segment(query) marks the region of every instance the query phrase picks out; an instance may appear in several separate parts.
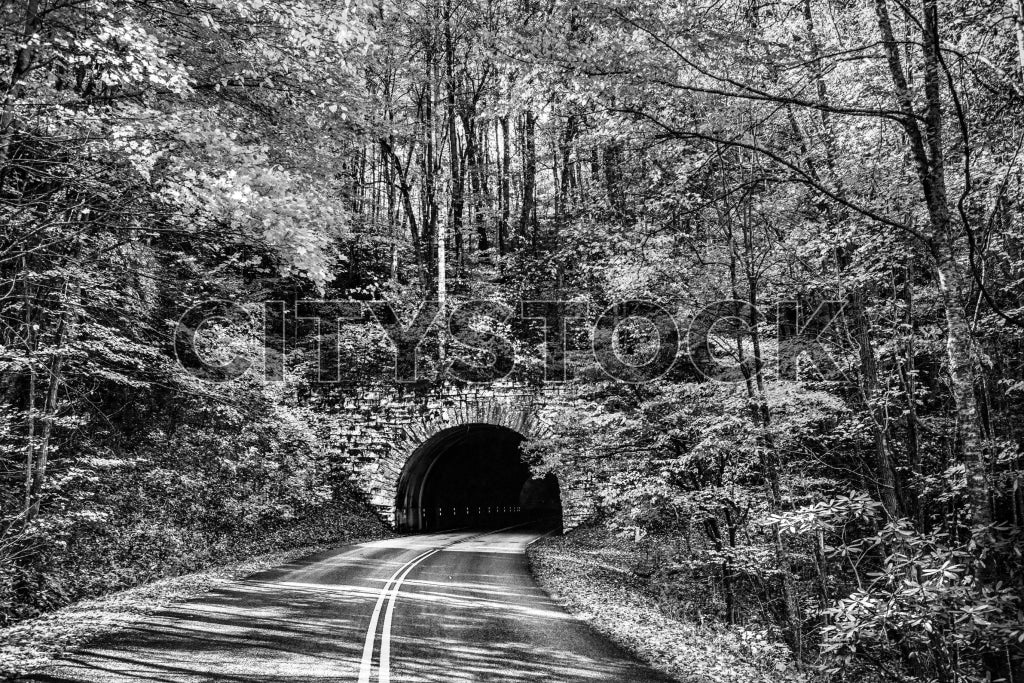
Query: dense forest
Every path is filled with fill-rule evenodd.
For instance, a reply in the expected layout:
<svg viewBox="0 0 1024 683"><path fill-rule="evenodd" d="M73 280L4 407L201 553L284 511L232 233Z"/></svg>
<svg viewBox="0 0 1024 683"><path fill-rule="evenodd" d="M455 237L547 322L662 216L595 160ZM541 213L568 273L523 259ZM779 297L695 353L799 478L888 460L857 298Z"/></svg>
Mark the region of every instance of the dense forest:
<svg viewBox="0 0 1024 683"><path fill-rule="evenodd" d="M354 385L394 381L394 354L370 315L322 332L294 320L295 301L387 301L399 316L434 298L448 312L469 301L490 302L467 321L482 339L514 335L515 382L551 381L546 355L562 353L581 400L553 417L556 433L528 445L536 469L569 472L597 483L601 524L645 547L642 572L678 614L783 643L796 665L830 680L1024 681L1024 489L1024 2L1020 0L691 0L425 0L416 3L240 0L5 0L0 11L0 624L33 616L80 598L200 567L260 546L326 536L359 506L332 444L321 438L319 405ZM610 379L593 361L590 319L621 301L646 301L672 313L690 358L656 377ZM189 342L244 368L264 363L266 301L282 302L280 378L181 358L182 316L216 300L250 315L220 318ZM521 301L563 301L565 351L515 317ZM445 372L447 326L440 325L423 347L424 384L468 381ZM649 325L619 329L615 346L642 357L652 345ZM338 383L325 383L318 347L326 339L338 349Z"/></svg>

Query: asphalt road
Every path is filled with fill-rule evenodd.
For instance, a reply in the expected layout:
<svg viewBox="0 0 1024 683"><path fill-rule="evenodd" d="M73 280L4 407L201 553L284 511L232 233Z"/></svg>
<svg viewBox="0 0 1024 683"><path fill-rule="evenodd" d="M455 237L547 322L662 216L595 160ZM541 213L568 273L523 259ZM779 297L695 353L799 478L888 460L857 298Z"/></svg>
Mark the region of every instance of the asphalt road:
<svg viewBox="0 0 1024 683"><path fill-rule="evenodd" d="M528 574L524 548L542 533L513 528L502 532L448 532L404 537L343 547L261 573L153 615L147 622L95 642L26 680L43 681L222 681L251 682L350 681L362 683L397 681L498 681L619 682L672 680L640 664L552 602Z"/></svg>

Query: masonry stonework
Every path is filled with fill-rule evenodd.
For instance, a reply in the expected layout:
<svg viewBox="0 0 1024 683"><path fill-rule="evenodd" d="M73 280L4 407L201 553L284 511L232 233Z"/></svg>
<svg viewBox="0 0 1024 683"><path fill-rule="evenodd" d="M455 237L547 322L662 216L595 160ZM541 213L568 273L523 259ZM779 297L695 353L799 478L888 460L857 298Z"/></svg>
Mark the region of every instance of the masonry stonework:
<svg viewBox="0 0 1024 683"><path fill-rule="evenodd" d="M515 384L492 384L457 387L448 386L413 392L390 386L364 388L334 400L323 408L329 413L324 438L331 440L330 449L339 454L353 481L387 523L394 524L398 481L406 462L419 446L439 432L462 425L483 424L505 427L521 434L526 441L543 437L550 431L552 415L575 401L575 393L570 386L561 385L538 387ZM579 525L593 513L593 497L585 482L572 480L570 473L554 472L560 483L563 514L563 528L567 530Z"/></svg>

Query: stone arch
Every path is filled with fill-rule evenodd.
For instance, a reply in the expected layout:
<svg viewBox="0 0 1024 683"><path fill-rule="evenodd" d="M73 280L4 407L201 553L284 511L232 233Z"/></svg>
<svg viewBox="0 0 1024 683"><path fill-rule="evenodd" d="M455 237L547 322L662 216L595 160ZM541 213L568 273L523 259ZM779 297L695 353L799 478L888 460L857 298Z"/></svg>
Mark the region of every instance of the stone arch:
<svg viewBox="0 0 1024 683"><path fill-rule="evenodd" d="M505 429L520 435L523 441L539 437L547 433L548 427L539 417L539 408L544 404L533 393L507 396L481 396L451 395L440 400L436 406L425 411L416 418L395 427L390 437L388 457L381 462L373 478L373 502L387 520L396 519L396 505L399 483L408 462L424 445L432 443L453 429L470 425L481 425Z"/></svg>
<svg viewBox="0 0 1024 683"><path fill-rule="evenodd" d="M437 387L425 392L413 392L381 385L363 388L339 399L332 405L331 418L323 423L323 437L342 458L338 465L349 470L352 481L376 509L383 521L395 523L399 480L409 458L422 444L446 430L463 425L488 425L511 430L523 436L524 443L549 435L562 407L574 404L577 398L571 385L548 385L540 387L509 382L482 385ZM586 520L595 512L594 482L567 472L555 472L562 506L563 528L570 529Z"/></svg>

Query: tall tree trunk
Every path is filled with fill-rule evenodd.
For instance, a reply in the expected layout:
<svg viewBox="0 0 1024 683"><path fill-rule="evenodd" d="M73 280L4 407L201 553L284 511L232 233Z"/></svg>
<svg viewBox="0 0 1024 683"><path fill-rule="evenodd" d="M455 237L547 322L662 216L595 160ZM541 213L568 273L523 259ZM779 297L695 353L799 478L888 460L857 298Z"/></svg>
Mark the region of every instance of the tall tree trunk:
<svg viewBox="0 0 1024 683"><path fill-rule="evenodd" d="M1018 68L1022 86L1024 86L1024 0L1015 0L1015 32L1018 56Z"/></svg>
<svg viewBox="0 0 1024 683"><path fill-rule="evenodd" d="M739 350L741 363L753 377L753 382L748 381L747 385L754 421L758 427L761 444L761 461L768 487L770 510L775 513L784 509L781 488L781 462L771 429L771 417L764 381L761 344L758 330L757 309L758 302L756 281L750 279L747 297L749 318L748 324L753 354L750 363L744 363L742 345ZM803 656L802 619L789 550L783 538L780 524L775 523L770 526L780 575L786 639L799 662Z"/></svg>
<svg viewBox="0 0 1024 683"><path fill-rule="evenodd" d="M870 417L878 475L877 480L879 496L889 520L899 518L903 513L899 492L900 488L894 455L889 440L890 427L884 397L880 394L876 354L870 332L870 324L862 285L856 283L846 288L844 315L852 339L858 351L862 399ZM831 181L839 197L845 197L846 189L836 165L836 139L833 121L829 111L830 99L821 64L821 54L813 16L811 0L803 0L802 7L808 50L808 66L819 104L824 105L819 112L825 163ZM846 278L852 262L849 250L842 244L835 249L837 273L840 279ZM832 224L844 224L849 218L847 210L839 210L836 216L830 209L825 212Z"/></svg>
<svg viewBox="0 0 1024 683"><path fill-rule="evenodd" d="M32 69L36 49L29 38L40 29L40 11L39 0L27 0L25 7L25 20L23 32L24 43L15 53L10 75L6 83L0 83L0 87L5 92L0 119L0 189L7 175L7 161L16 118L16 102L20 95L22 82Z"/></svg>
<svg viewBox="0 0 1024 683"><path fill-rule="evenodd" d="M26 521L31 521L37 517L40 509L42 491L46 481L52 433L57 410L57 403L58 393L62 385L63 377L62 373L63 361L62 351L57 350L50 364L48 389L45 398L41 417L42 425L29 495L30 503Z"/></svg>
<svg viewBox="0 0 1024 683"><path fill-rule="evenodd" d="M938 9L935 0L923 0L922 43L925 111L924 118L925 134L921 130L890 21L887 0L875 0L876 15L896 100L902 113L900 122L907 138L929 217L930 233L927 246L933 263L947 326L946 347L951 392L955 405L960 446L960 459L966 470L972 520L975 524L988 524L991 520L983 431L975 393L981 373L973 338L965 311L961 278L955 259L955 250L944 168L941 89L939 57Z"/></svg>
<svg viewBox="0 0 1024 683"><path fill-rule="evenodd" d="M846 319L852 337L858 349L862 397L871 419L878 470L877 487L884 511L891 521L903 516L904 511L893 453L889 440L890 427L884 397L879 390L877 361L870 335L870 324L860 288L856 286L847 293Z"/></svg>
<svg viewBox="0 0 1024 683"><path fill-rule="evenodd" d="M753 265L752 243L747 215L742 221L743 250L741 254L736 238L731 212L727 206L724 211L719 210L719 220L726 234L730 257L730 280L734 302L746 302L746 320L754 356L747 358L742 333L738 332L735 340L738 358L748 396L752 421L757 429L758 454L765 480L770 512L782 511L781 465L771 429L771 415L765 391L760 339L757 325L758 285L756 269ZM799 661L802 657L803 643L800 610L792 569L792 563L779 523L771 524L772 538L781 580L782 616L784 637ZM746 293L741 294L738 271L741 264L745 267ZM736 318L744 319L744 311L736 310Z"/></svg>
<svg viewBox="0 0 1024 683"><path fill-rule="evenodd" d="M435 178L436 152L436 138L434 104L436 97L435 89L437 85L435 77L435 51L432 38L428 38L425 53L425 80L423 86L421 113L421 124L423 128L423 150L420 160L423 179L420 195L422 210L422 235L424 243L428 245L433 244L436 236L438 213ZM428 247L425 265L430 278L433 262L433 252Z"/></svg>
<svg viewBox="0 0 1024 683"><path fill-rule="evenodd" d="M366 148L360 147L356 152L353 167L352 190L352 207L353 213L357 215L362 212L364 203L364 197L366 162Z"/></svg>
<svg viewBox="0 0 1024 683"><path fill-rule="evenodd" d="M476 127L479 132L477 140L477 153L479 160L478 165L480 177L480 218L484 229L483 237L486 241L487 249L495 247L498 241L498 216L500 212L497 194L498 186L496 177L495 193L490 192L490 179L494 174L493 168L495 167L494 159L490 155L494 149L492 138L493 132L490 126L484 124ZM490 237L488 229L494 227L494 242Z"/></svg>
<svg viewBox="0 0 1024 683"><path fill-rule="evenodd" d="M381 168L378 162L378 151L376 146L370 146L367 151L370 161L370 172L369 181L371 190L370 193L370 222L375 226L379 225L382 203L382 181Z"/></svg>
<svg viewBox="0 0 1024 683"><path fill-rule="evenodd" d="M487 127L482 125L476 126L477 133L476 156L476 169L478 184L477 212L476 217L477 225L478 247L482 250L487 250L491 248L491 240L488 232L489 224L489 218L494 215L494 202L490 189L489 177L490 173L490 144Z"/></svg>
<svg viewBox="0 0 1024 683"><path fill-rule="evenodd" d="M506 251L506 240L510 226L511 202L511 140L509 128L509 118L507 114L501 118L502 157L500 165L501 171L501 188L500 192L501 196L502 210L498 239L499 243L499 254L504 255Z"/></svg>
<svg viewBox="0 0 1024 683"><path fill-rule="evenodd" d="M451 24L451 0L445 0L445 48L446 88L446 111L449 142L449 161L451 180L450 209L449 214L451 232L455 242L455 257L457 264L461 264L463 259L462 248L462 229L465 203L464 182L464 170L461 162L462 152L456 124L457 110L457 94L458 85L455 73L455 48Z"/></svg>
<svg viewBox="0 0 1024 683"><path fill-rule="evenodd" d="M382 175L385 186L387 207L387 218L388 234L392 241L391 280L397 283L398 279L398 256L396 228L398 221L398 207L396 201L396 172L391 157L381 144L381 153ZM391 79L386 77L383 97L385 104L384 119L394 126L394 113L391 104ZM389 142L389 150L393 142L393 137Z"/></svg>
<svg viewBox="0 0 1024 683"><path fill-rule="evenodd" d="M621 144L616 142L606 145L603 150L603 166L607 200L612 211L620 215L626 215L625 199L622 186L622 175L621 171L622 155Z"/></svg>
<svg viewBox="0 0 1024 683"><path fill-rule="evenodd" d="M27 260L23 256L22 263L24 290L23 294L25 311L25 335L26 355L28 359L29 384L26 414L27 426L26 465L24 484L25 507L26 513L32 506L32 485L35 468L35 440L36 418L35 414L37 383L37 373L34 360L35 344L32 298L29 281Z"/></svg>
<svg viewBox="0 0 1024 683"><path fill-rule="evenodd" d="M478 249L482 251L489 248L489 244L483 208L483 187L481 181L480 154L478 136L472 110L462 113L461 117L466 141L466 157L469 177L471 185L472 202L474 212L473 219L478 241Z"/></svg>
<svg viewBox="0 0 1024 683"><path fill-rule="evenodd" d="M733 626L736 622L736 607L735 592L733 584L733 579L735 572L732 565L732 549L725 546L720 524L718 518L709 515L704 521L705 534L711 542L716 552L723 558L721 564L723 597L725 602L726 614L726 622ZM727 517L730 528L730 536L734 541L735 535L731 528L731 517Z"/></svg>
<svg viewBox="0 0 1024 683"><path fill-rule="evenodd" d="M448 117L448 124L450 144L450 170L452 186L450 200L450 221L451 231L456 241L456 260L461 262L462 229L464 210L464 175L461 160L462 152L455 120L455 110L454 83L449 88L448 102L449 106Z"/></svg>
<svg viewBox="0 0 1024 683"><path fill-rule="evenodd" d="M41 503L42 491L45 486L51 448L51 439L57 411L58 395L63 383L63 368L64 350L73 313L68 301L61 301L64 308L59 321L48 371L48 383L41 416L42 427L38 441L38 448L35 452L34 467L31 472L31 481L28 492L28 503L26 517L26 523L30 522L38 516ZM66 298L69 286L65 283L62 299Z"/></svg>
<svg viewBox="0 0 1024 683"><path fill-rule="evenodd" d="M955 401L963 464L966 472L973 524L988 524L991 520L986 452L979 409L975 392L980 374L980 368L969 323L963 307L963 294L961 278L952 256L946 249L939 248L935 256L935 264L938 276L938 285L947 325L946 348L951 393Z"/></svg>
<svg viewBox="0 0 1024 683"><path fill-rule="evenodd" d="M383 151L391 160L394 175L397 179L406 215L409 222L410 234L418 273L422 284L427 285L429 277L424 262L421 244L421 235L416 222L416 214L412 198L412 191L408 182L407 169L404 169L401 161L390 142L385 138L380 138L379 143Z"/></svg>
<svg viewBox="0 0 1024 683"><path fill-rule="evenodd" d="M573 146L577 135L578 120L576 115L570 114L567 118L560 146L561 156L562 176L559 188L561 199L561 205L564 211L570 200L570 194L576 184L575 176L573 172L574 166L572 159Z"/></svg>
<svg viewBox="0 0 1024 683"><path fill-rule="evenodd" d="M520 219L520 234L525 235L530 234L534 248L536 248L537 226L535 201L536 197L536 156L535 133L535 114L531 111L527 111L524 118L523 135L523 170L522 199Z"/></svg>
<svg viewBox="0 0 1024 683"><path fill-rule="evenodd" d="M906 444L909 467L916 482L921 474L921 463L918 428L915 351L914 338L914 307L912 266L908 265L904 270L902 296L905 306L904 324L906 328L906 340L903 345L903 358L899 368L906 400L907 421L906 428ZM913 496L907 496L908 506L912 508L917 520L918 528L925 532L925 519L916 490Z"/></svg>

